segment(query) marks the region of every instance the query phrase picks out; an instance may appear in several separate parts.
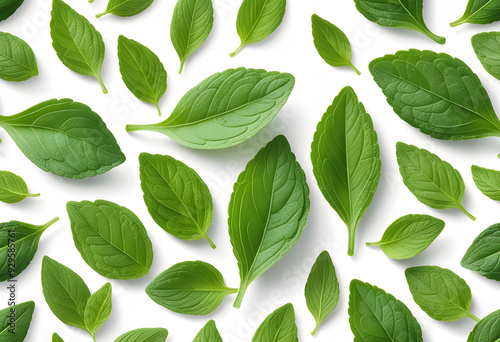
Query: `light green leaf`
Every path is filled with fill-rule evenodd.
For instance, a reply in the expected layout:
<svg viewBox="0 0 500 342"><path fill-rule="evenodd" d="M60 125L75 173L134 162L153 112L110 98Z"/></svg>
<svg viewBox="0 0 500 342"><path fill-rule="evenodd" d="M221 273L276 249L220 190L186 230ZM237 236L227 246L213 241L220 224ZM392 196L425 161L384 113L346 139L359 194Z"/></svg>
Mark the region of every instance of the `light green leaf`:
<svg viewBox="0 0 500 342"><path fill-rule="evenodd" d="M205 315L215 310L221 303L225 297L238 291L237 290L226 286L221 274L216 268L209 264L201 261L187 261L176 264L162 273L151 282L146 288L146 292L150 298L158 304L172 311L179 313L193 315Z"/></svg>
<svg viewBox="0 0 500 342"><path fill-rule="evenodd" d="M385 231L380 241L365 244L368 246L380 246L384 253L391 258L398 260L412 258L426 249L439 235L445 226L445 222L429 215L406 215L393 222Z"/></svg>
<svg viewBox="0 0 500 342"><path fill-rule="evenodd" d="M199 48L207 38L212 30L214 18L213 12L212 0L178 0L174 9L170 29L170 35L172 43L180 59L181 63L179 73L182 73L185 62L189 56Z"/></svg>
<svg viewBox="0 0 500 342"><path fill-rule="evenodd" d="M239 308L246 290L253 281L272 267L295 245L301 235L307 220L310 206L309 191L304 172L295 157L286 138L281 135L275 138L257 153L254 159L249 162L235 184L229 205L229 233L233 251L238 263L240 278L240 285L237 298L234 303L234 307Z"/></svg>
<svg viewBox="0 0 500 342"><path fill-rule="evenodd" d="M500 20L500 0L469 0L465 12L461 18L451 23L450 26L454 27L464 23L479 24L488 24Z"/></svg>
<svg viewBox="0 0 500 342"><path fill-rule="evenodd" d="M335 99L322 118L317 127L311 149L311 158L313 166L313 171L322 194L348 227L349 238L348 249L348 255L353 256L355 247L355 236L357 225L369 206L377 189L381 173L381 166L380 151L375 130L371 118L359 101L353 89L346 86Z"/></svg>
<svg viewBox="0 0 500 342"><path fill-rule="evenodd" d="M298 333L295 318L294 308L292 304L289 303L273 311L262 323L258 328L252 339L252 342L298 342Z"/></svg>
<svg viewBox="0 0 500 342"><path fill-rule="evenodd" d="M349 306L348 310L349 316L349 321L354 337L354 342L371 341L391 341L422 342L422 331L418 322L404 303L398 300L392 295L377 287L354 279L350 284Z"/></svg>
<svg viewBox="0 0 500 342"><path fill-rule="evenodd" d="M161 116L159 105L159 101L164 94L167 88L167 73L158 57L149 49L143 45L135 41L120 35L118 39L118 53L120 70L123 80L127 87L136 97L142 101L156 105L159 115Z"/></svg>
<svg viewBox="0 0 500 342"><path fill-rule="evenodd" d="M136 15L142 12L148 8L152 4L154 0L109 0L106 11L95 16L99 18L107 14L111 14L122 17L128 17Z"/></svg>
<svg viewBox="0 0 500 342"><path fill-rule="evenodd" d="M64 340L56 333L55 332L52 336L52 342L64 342Z"/></svg>
<svg viewBox="0 0 500 342"><path fill-rule="evenodd" d="M500 79L500 32L483 32L473 36L471 39L471 42L477 57L487 72L497 79ZM500 9L500 0L499 2L499 11Z"/></svg>
<svg viewBox="0 0 500 342"><path fill-rule="evenodd" d="M493 200L500 201L500 171L488 169L473 165L471 168L473 178L476 185L481 192L486 196Z"/></svg>
<svg viewBox="0 0 500 342"><path fill-rule="evenodd" d="M13 173L6 171L0 171L0 201L6 203L15 203L19 202L23 200L27 197L37 197L41 194L33 194L29 193L27 185L23 179L19 176Z"/></svg>
<svg viewBox="0 0 500 342"><path fill-rule="evenodd" d="M374 60L370 63L369 68L375 80L386 96L387 100L394 110L402 119L422 132L435 138L447 140L458 140L478 138L490 136L500 136L500 122L494 111L489 97L476 74L463 62L444 53L438 54L431 51L421 51L413 49L407 51L400 51L393 55L388 55Z"/></svg>
<svg viewBox="0 0 500 342"><path fill-rule="evenodd" d="M475 327L468 337L467 342L496 342L500 341L500 309L483 318Z"/></svg>
<svg viewBox="0 0 500 342"><path fill-rule="evenodd" d="M85 201L79 202L67 202L67 209L70 220L75 245L87 264L98 273L108 278L115 279L136 279L144 276L149 273L153 258L152 244L147 234L145 227L133 212L112 202L98 200L94 202Z"/></svg>
<svg viewBox="0 0 500 342"><path fill-rule="evenodd" d="M221 337L218 331L214 320L209 320L205 325L194 338L193 342L223 342Z"/></svg>
<svg viewBox="0 0 500 342"><path fill-rule="evenodd" d="M207 186L195 171L183 163L169 156L156 155L141 153L139 157L140 169L141 187L144 193L144 199L149 212L157 224L169 233L183 240L193 240L206 239L214 249L215 246L208 236L207 232L212 221L213 209L212 197Z"/></svg>
<svg viewBox="0 0 500 342"><path fill-rule="evenodd" d="M455 321L467 316L479 322L479 319L470 312L470 308L472 297L470 288L463 279L450 270L436 266L419 266L409 268L405 270L405 275L411 292L416 303L432 318L441 321Z"/></svg>
<svg viewBox="0 0 500 342"><path fill-rule="evenodd" d="M166 135L184 146L199 149L221 149L236 145L252 137L273 120L286 102L293 88L295 81L294 77L290 74L251 69L240 68L228 70L212 75L186 93L177 105L170 117L161 123L150 125L127 125L127 132L142 130L155 131Z"/></svg>
<svg viewBox="0 0 500 342"><path fill-rule="evenodd" d="M18 37L5 32L0 32L0 78L5 80L18 82L27 80L34 76L38 76L38 70L36 57L32 49L25 41Z"/></svg>
<svg viewBox="0 0 500 342"><path fill-rule="evenodd" d="M461 262L462 267L475 271L481 275L493 280L500 281L500 223L492 225L485 230L478 236L476 238L466 252Z"/></svg>
<svg viewBox="0 0 500 342"><path fill-rule="evenodd" d="M266 38L278 28L282 21L285 14L286 6L286 0L243 0L238 12L236 24L236 29L241 41L240 45L235 51L230 54L231 57L238 53L241 48L245 45L258 42Z"/></svg>
<svg viewBox="0 0 500 342"><path fill-rule="evenodd" d="M312 20L312 32L314 40L314 44L318 52L325 62L334 67L345 66L349 66L359 75L362 73L351 63L351 46L349 41L343 31L333 24L313 13L311 20Z"/></svg>
<svg viewBox="0 0 500 342"><path fill-rule="evenodd" d="M7 19L8 18L21 6L24 1L25 0L1 0L0 3L0 22Z"/></svg>
<svg viewBox="0 0 500 342"><path fill-rule="evenodd" d="M52 99L41 103L15 115L9 116L0 116L0 127L4 128L28 159L44 171L51 172L59 176L81 179L102 174L123 163L125 158L113 135L106 126L99 115L94 112L87 106L69 99L56 100Z"/></svg>
<svg viewBox="0 0 500 342"><path fill-rule="evenodd" d="M124 334L117 338L114 342L165 342L167 338L168 334L168 330L161 328L143 328L139 329L133 330Z"/></svg>
<svg viewBox="0 0 500 342"><path fill-rule="evenodd" d="M5 342L23 342L28 332L35 307L35 303L33 301L29 301L14 306L10 306L0 311L0 341Z"/></svg>
<svg viewBox="0 0 500 342"><path fill-rule="evenodd" d="M312 267L305 286L305 295L307 307L314 317L316 321L316 325L311 335L315 334L321 322L329 316L337 306L339 299L339 284L333 263L329 253L327 251L323 251L318 257Z"/></svg>
<svg viewBox="0 0 500 342"><path fill-rule="evenodd" d="M105 54L105 46L101 35L85 17L79 14L61 0L53 0L50 25L53 44L52 44L59 58L63 64L71 70L79 74L91 76L96 78L105 94L108 92L104 85L101 76L101 70Z"/></svg>
<svg viewBox="0 0 500 342"><path fill-rule="evenodd" d="M84 315L84 319L87 329L95 341L95 335L98 330L106 321L109 317L111 313L112 309L112 287L110 283L107 283L97 291L91 295L89 299L85 308Z"/></svg>
<svg viewBox="0 0 500 342"><path fill-rule="evenodd" d="M17 277L23 271L28 267L34 257L37 250L39 241L45 230L59 219L57 217L47 223L39 226L21 222L15 221L0 223L0 282ZM13 248L16 253L11 253Z"/></svg>

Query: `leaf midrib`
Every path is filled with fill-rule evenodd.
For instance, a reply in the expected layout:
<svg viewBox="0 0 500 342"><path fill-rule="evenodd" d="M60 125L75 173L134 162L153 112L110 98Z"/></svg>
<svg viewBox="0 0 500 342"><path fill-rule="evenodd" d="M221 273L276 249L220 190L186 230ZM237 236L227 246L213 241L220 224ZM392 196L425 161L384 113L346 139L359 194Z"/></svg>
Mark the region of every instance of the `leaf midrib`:
<svg viewBox="0 0 500 342"><path fill-rule="evenodd" d="M38 228L38 230L21 238L22 239L15 240L15 242L14 242L16 245L33 236L40 235L44 232L46 228L44 229ZM8 248L8 244L4 246L0 247L0 253L1 253Z"/></svg>
<svg viewBox="0 0 500 342"><path fill-rule="evenodd" d="M0 51L0 56L1 56L20 66L32 72L36 75L38 73L30 67L25 65L14 59L6 55Z"/></svg>
<svg viewBox="0 0 500 342"><path fill-rule="evenodd" d="M22 318L23 316L27 315L29 310L25 310L19 317L16 316L15 322L17 326L17 322L19 322ZM7 331L12 328L11 327L10 325L7 325L4 329L0 331L0 337ZM19 310L18 308L17 310Z"/></svg>
<svg viewBox="0 0 500 342"><path fill-rule="evenodd" d="M382 322L377 315L370 305L367 304L368 305L366 305L374 317L383 329L387 336L388 337L389 337L392 342L396 342L393 338L389 333ZM358 293L363 299L363 300L365 303L367 302L366 298L362 295L360 291L356 289ZM378 299L377 293L376 292L375 295L377 301ZM368 291L372 291L374 290L370 290Z"/></svg>
<svg viewBox="0 0 500 342"><path fill-rule="evenodd" d="M253 32L258 22L262 19L265 8L268 6L269 2L274 0L265 0L265 2L262 7L260 12L257 18L254 22L252 26L248 32L244 39L241 40L241 46L246 45L246 42L248 38ZM248 1L250 0L246 0L244 1Z"/></svg>
<svg viewBox="0 0 500 342"><path fill-rule="evenodd" d="M488 1L474 12L473 12L468 16L465 18L463 18L467 21L474 16L479 12L490 4L493 0L490 0ZM500 342L500 339L499 340Z"/></svg>

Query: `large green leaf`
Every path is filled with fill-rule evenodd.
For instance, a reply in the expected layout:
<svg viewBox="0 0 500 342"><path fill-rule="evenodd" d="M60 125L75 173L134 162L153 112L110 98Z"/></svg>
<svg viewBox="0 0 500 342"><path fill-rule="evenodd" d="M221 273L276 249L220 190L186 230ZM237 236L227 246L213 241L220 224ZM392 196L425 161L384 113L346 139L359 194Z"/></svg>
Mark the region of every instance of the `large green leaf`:
<svg viewBox="0 0 500 342"><path fill-rule="evenodd" d="M24 1L25 0L0 0L0 22L8 18L21 6Z"/></svg>
<svg viewBox="0 0 500 342"><path fill-rule="evenodd" d="M111 313L112 309L112 287L110 283L107 283L97 291L91 295L87 302L84 313L84 319L87 329L95 341L95 335L98 330L106 321L109 317Z"/></svg>
<svg viewBox="0 0 500 342"><path fill-rule="evenodd" d="M500 0L469 0L465 11L462 17L455 21L450 24L452 27L457 26L464 23L479 24L488 24L500 20Z"/></svg>
<svg viewBox="0 0 500 342"><path fill-rule="evenodd" d="M252 339L252 342L298 342L298 333L295 318L294 308L292 304L289 303L273 311L261 324L258 328Z"/></svg>
<svg viewBox="0 0 500 342"><path fill-rule="evenodd" d="M12 306L10 306L0 311L0 341L5 342L23 342L28 332L35 307L35 303L33 301L29 301Z"/></svg>
<svg viewBox="0 0 500 342"><path fill-rule="evenodd" d="M167 330L163 328L142 328L127 332L117 338L114 342L165 342L167 338L168 334Z"/></svg>
<svg viewBox="0 0 500 342"><path fill-rule="evenodd" d="M19 176L13 173L6 171L0 171L0 201L6 203L15 203L19 202L23 200L27 197L37 197L41 194L33 194L29 193L27 185L23 179Z"/></svg>
<svg viewBox="0 0 500 342"><path fill-rule="evenodd" d="M218 331L214 320L209 320L205 325L194 338L193 342L223 342L223 341Z"/></svg>
<svg viewBox="0 0 500 342"><path fill-rule="evenodd" d="M461 265L466 268L477 272L481 275L494 280L500 281L500 223L492 225L485 230L478 236L476 238L466 252L461 262Z"/></svg>
<svg viewBox="0 0 500 342"><path fill-rule="evenodd" d="M483 32L473 36L471 39L471 42L477 57L487 72L496 78L500 80L500 32ZM499 2L499 11L500 9L500 0Z"/></svg>
<svg viewBox="0 0 500 342"><path fill-rule="evenodd" d="M471 169L474 182L480 191L486 196L493 200L500 201L500 171L489 169L484 168L474 165L472 165Z"/></svg>
<svg viewBox="0 0 500 342"><path fill-rule="evenodd" d="M322 118L317 127L311 149L311 158L313 166L313 171L320 189L326 199L335 210L347 226L349 235L348 253L351 257L354 253L356 228L361 218L368 208L376 191L381 174L381 166L380 151L375 130L370 116L366 112L352 88L346 86L335 99Z"/></svg>
<svg viewBox="0 0 500 342"><path fill-rule="evenodd" d="M467 342L500 342L500 310L497 310L484 318L475 326L473 330L469 335Z"/></svg>
<svg viewBox="0 0 500 342"><path fill-rule="evenodd" d="M111 14L122 17L128 17L136 15L142 12L148 8L152 4L154 0L109 0L106 10L102 13L96 15L97 19L107 14Z"/></svg>
<svg viewBox="0 0 500 342"><path fill-rule="evenodd" d="M275 138L257 153L254 159L250 161L235 183L229 206L229 233L233 251L238 263L240 278L240 287L234 306L240 307L244 294L249 285L259 276L267 271L283 257L297 242L306 223L310 206L309 195L309 190L304 173L291 150L287 139L280 135Z"/></svg>
<svg viewBox="0 0 500 342"><path fill-rule="evenodd" d="M38 70L36 57L32 49L25 41L18 37L4 32L0 32L0 78L9 81L15 81L17 82L24 81L34 76L38 76Z"/></svg>

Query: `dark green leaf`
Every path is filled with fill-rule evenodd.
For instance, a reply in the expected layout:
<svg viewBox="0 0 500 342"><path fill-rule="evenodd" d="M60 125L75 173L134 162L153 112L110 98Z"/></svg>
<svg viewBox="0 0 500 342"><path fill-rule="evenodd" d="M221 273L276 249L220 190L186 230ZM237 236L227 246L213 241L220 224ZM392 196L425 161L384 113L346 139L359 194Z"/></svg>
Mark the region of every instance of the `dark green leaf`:
<svg viewBox="0 0 500 342"><path fill-rule="evenodd" d="M464 23L479 24L488 24L500 20L500 0L469 0L465 11L462 17L455 21L450 24L453 27L457 26Z"/></svg>
<svg viewBox="0 0 500 342"><path fill-rule="evenodd" d="M494 280L500 281L500 222L489 227L480 234L473 242L465 254L461 262L461 265L466 268L477 272L481 275Z"/></svg>
<svg viewBox="0 0 500 342"><path fill-rule="evenodd" d="M209 320L205 325L199 332L194 339L193 342L223 342L221 337L218 331L214 320Z"/></svg>
<svg viewBox="0 0 500 342"><path fill-rule="evenodd" d="M98 330L106 321L110 315L112 310L112 287L110 283L107 283L97 291L91 295L89 299L85 308L84 315L84 320L86 324L87 329L95 341L95 335Z"/></svg>
<svg viewBox="0 0 500 342"><path fill-rule="evenodd" d="M0 22L8 18L21 6L24 1L25 0L0 0Z"/></svg>
<svg viewBox="0 0 500 342"><path fill-rule="evenodd" d="M128 17L136 15L142 12L148 8L152 4L154 0L109 0L106 11L100 14L96 15L97 18L101 17L107 14L111 14L122 17Z"/></svg>
<svg viewBox="0 0 500 342"><path fill-rule="evenodd" d="M500 201L500 171L488 169L473 165L471 169L474 181L479 190L486 196L493 200Z"/></svg>
<svg viewBox="0 0 500 342"><path fill-rule="evenodd" d="M37 197L41 194L33 194L29 193L27 185L23 179L19 176L13 173L6 171L0 171L0 201L6 203L15 203L19 202L23 200L27 197Z"/></svg>
<svg viewBox="0 0 500 342"><path fill-rule="evenodd" d="M500 310L497 310L484 318L478 323L468 337L467 342L496 342L500 341Z"/></svg>
<svg viewBox="0 0 500 342"><path fill-rule="evenodd" d="M10 306L0 311L0 341L5 342L23 342L28 332L35 307L35 303L33 301L29 301L14 306Z"/></svg>
<svg viewBox="0 0 500 342"><path fill-rule="evenodd" d="M295 318L294 308L292 304L289 303L273 311L262 323L258 328L252 339L252 342L298 342L298 333Z"/></svg>
<svg viewBox="0 0 500 342"><path fill-rule="evenodd" d="M27 80L34 76L38 76L38 70L36 57L32 49L25 41L18 37L4 32L0 32L0 78L9 81L14 81L18 82Z"/></svg>
<svg viewBox="0 0 500 342"><path fill-rule="evenodd" d="M144 328L140 329L133 330L124 334L117 338L114 342L165 342L167 338L168 334L168 330L161 328Z"/></svg>

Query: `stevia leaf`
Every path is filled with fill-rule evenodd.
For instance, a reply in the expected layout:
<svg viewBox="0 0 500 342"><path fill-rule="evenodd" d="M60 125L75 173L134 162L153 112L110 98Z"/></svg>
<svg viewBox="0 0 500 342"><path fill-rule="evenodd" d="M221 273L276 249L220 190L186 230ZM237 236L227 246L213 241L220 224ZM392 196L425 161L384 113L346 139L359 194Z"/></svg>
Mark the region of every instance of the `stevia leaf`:
<svg viewBox="0 0 500 342"><path fill-rule="evenodd" d="M444 53L438 54L431 51L421 51L413 49L407 51L400 51L393 55L388 55L374 60L370 63L369 68L376 82L386 96L388 102L402 119L422 132L438 139L451 140L458 140L469 139L500 135L500 122L494 111L489 97L476 74L463 62Z"/></svg>
<svg viewBox="0 0 500 342"><path fill-rule="evenodd" d="M136 15L142 12L148 8L152 4L154 0L109 0L106 10L102 13L96 15L97 19L107 14L111 14L122 17L128 17Z"/></svg>
<svg viewBox="0 0 500 342"><path fill-rule="evenodd" d="M274 118L285 104L293 88L295 80L293 76L289 74L262 70L240 68L228 70L212 75L186 93L177 105L170 117L161 123L150 125L127 125L127 131L149 130L165 134L177 142L185 146L198 149L221 149L236 145L254 136Z"/></svg>
<svg viewBox="0 0 500 342"><path fill-rule="evenodd" d="M382 26L414 30L422 33L439 44L444 44L447 39L436 35L428 29L424 21L423 14L423 0L400 0L396 1L388 0L355 0L357 10L369 20Z"/></svg>
<svg viewBox="0 0 500 342"><path fill-rule="evenodd" d="M158 304L172 311L179 313L193 315L205 315L215 310L226 296L238 291L237 290L226 286L221 274L216 268L209 264L201 261L187 261L176 264L165 271L155 278L146 288L146 292L150 298Z"/></svg>
<svg viewBox="0 0 500 342"><path fill-rule="evenodd" d="M87 106L69 99L58 100L54 99L43 102L15 115L9 116L0 116L0 127L4 128L28 159L44 171L51 172L59 176L81 179L102 174L123 163L125 158L113 135L108 129L99 115L94 112Z"/></svg>
<svg viewBox="0 0 500 342"><path fill-rule="evenodd" d="M170 35L172 43L179 57L181 64L179 70L181 74L187 58L199 48L207 38L212 30L214 18L212 0L178 0L174 9L170 29Z"/></svg>
<svg viewBox="0 0 500 342"><path fill-rule="evenodd" d="M464 23L479 24L488 24L500 20L500 0L469 0L465 11L461 18L451 23L450 26L454 27Z"/></svg>
<svg viewBox="0 0 500 342"><path fill-rule="evenodd" d="M85 201L79 202L67 202L67 209L71 224L74 242L76 247L87 264L98 273L108 278L115 279L136 279L144 276L149 273L153 258L152 244L147 234L145 227L133 212L112 202L98 200L94 202Z"/></svg>
<svg viewBox="0 0 500 342"><path fill-rule="evenodd" d="M324 197L335 210L347 226L349 235L348 250L348 256L354 254L356 228L361 218L368 208L377 189L381 173L381 166L380 151L375 130L371 118L359 101L353 89L349 87L345 87L334 100L323 116L317 127L312 144L311 158L313 166L313 171L319 187Z"/></svg>
<svg viewBox="0 0 500 342"><path fill-rule="evenodd" d="M38 76L38 70L36 57L32 49L25 41L18 37L5 32L0 32L0 78L5 80L18 82L27 80L34 76Z"/></svg>
<svg viewBox="0 0 500 342"><path fill-rule="evenodd" d="M486 71L494 77L500 80L500 32L483 32L473 36L471 39L471 42L476 55ZM499 11L500 9L500 0L499 2ZM499 18L500 21L500 15Z"/></svg>
<svg viewBox="0 0 500 342"><path fill-rule="evenodd" d="M241 41L240 45L235 51L230 54L231 57L238 53L241 48L245 45L258 42L266 38L278 28L282 21L285 14L286 6L286 0L243 0L238 12L236 24L236 29Z"/></svg>
<svg viewBox="0 0 500 342"><path fill-rule="evenodd" d="M55 332L52 336L52 342L64 342L64 340L56 333Z"/></svg>
<svg viewBox="0 0 500 342"><path fill-rule="evenodd" d="M41 194L33 194L29 193L27 185L23 179L19 176L13 173L6 171L0 171L0 201L6 203L15 203L19 202L23 200L27 197L37 197Z"/></svg>
<svg viewBox="0 0 500 342"><path fill-rule="evenodd" d="M44 297L49 307L56 317L64 323L68 325L87 330L84 318L85 307L91 295L87 286L80 276L70 269L47 256L43 256L41 276Z"/></svg>
<svg viewBox="0 0 500 342"><path fill-rule="evenodd" d="M112 288L110 283L107 283L97 291L91 295L89 299L85 308L84 315L84 320L86 324L87 329L95 341L95 335L98 330L106 321L109 317L111 313L112 309Z"/></svg>
<svg viewBox="0 0 500 342"><path fill-rule="evenodd" d="M479 190L486 196L493 200L500 201L500 171L488 169L473 165L471 169L474 181Z"/></svg>
<svg viewBox="0 0 500 342"><path fill-rule="evenodd" d="M0 1L0 22L7 19L8 18L21 6L24 1L25 0L4 0Z"/></svg>
<svg viewBox="0 0 500 342"><path fill-rule="evenodd" d="M28 332L35 307L35 303L32 301L22 303L0 310L0 341L4 342L23 342ZM14 333L10 330L10 329L14 329Z"/></svg>
<svg viewBox="0 0 500 342"><path fill-rule="evenodd" d="M469 335L467 342L498 342L500 339L500 310L497 310L484 318L475 326L473 330Z"/></svg>
<svg viewBox="0 0 500 342"><path fill-rule="evenodd" d="M486 229L478 236L476 238L466 252L461 262L462 267L475 271L481 275L494 280L500 281L500 223L492 225Z"/></svg>
<svg viewBox="0 0 500 342"><path fill-rule="evenodd" d="M298 333L295 318L294 308L292 304L289 303L273 311L261 324L258 328L252 339L252 342L298 342Z"/></svg>
<svg viewBox="0 0 500 342"><path fill-rule="evenodd" d="M327 251L323 251L318 257L312 267L305 286L305 295L307 307L314 317L316 321L316 326L311 334L314 335L322 321L330 315L337 306L339 299L339 284L333 263L329 253Z"/></svg>
<svg viewBox="0 0 500 342"><path fill-rule="evenodd" d="M212 197L207 186L195 171L183 163L169 156L153 155L146 153L141 153L139 157L140 169L141 187L144 193L144 199L149 212L157 224L169 233L183 240L193 240L206 239L214 249L215 246L206 233L212 221L213 209Z"/></svg>
<svg viewBox="0 0 500 342"><path fill-rule="evenodd" d="M205 325L194 338L193 342L223 342L223 341L218 331L214 320L209 320Z"/></svg>
<svg viewBox="0 0 500 342"><path fill-rule="evenodd" d="M349 306L348 310L349 316L349 321L354 337L354 342L369 341L391 341L422 342L422 331L418 322L404 303L398 300L392 295L377 287L354 279L350 284Z"/></svg>
<svg viewBox="0 0 500 342"><path fill-rule="evenodd" d="M117 338L114 342L165 342L167 338L168 334L167 330L163 328L142 328L127 332Z"/></svg>
<svg viewBox="0 0 500 342"><path fill-rule="evenodd" d="M350 43L343 31L333 24L313 13L311 20L312 20L312 33L316 49L325 62L334 67L345 66L349 66L359 75L362 73L352 64L351 59L352 52Z"/></svg>
<svg viewBox="0 0 500 342"><path fill-rule="evenodd" d="M474 221L475 217L473 216L463 207L462 202L465 192L465 185L460 173L449 164L441 159L436 155L424 149L398 142L396 145L396 154L400 172L403 178L403 182L419 201L435 209L445 209L458 208Z"/></svg>
<svg viewBox="0 0 500 342"><path fill-rule="evenodd" d="M467 316L477 321L480 321L470 311L472 297L470 288L463 279L450 270L436 266L419 266L409 268L405 270L405 275L411 292L416 303L432 318L441 321L455 321Z"/></svg>
<svg viewBox="0 0 500 342"><path fill-rule="evenodd" d="M366 243L367 246L380 246L384 253L391 258L398 260L412 258L426 249L439 235L445 226L445 222L429 215L406 215L393 222L385 231L380 241L371 243Z"/></svg>
<svg viewBox="0 0 500 342"><path fill-rule="evenodd" d="M135 41L120 35L118 39L118 52L120 71L123 80L127 87L136 97L142 101L156 105L159 115L161 116L159 105L159 101L164 94L167 88L167 73L158 57L149 49L145 46Z"/></svg>
<svg viewBox="0 0 500 342"><path fill-rule="evenodd" d="M38 247L39 240L46 229L60 219L56 218L43 225L39 226L21 222L15 221L0 223L0 282L17 277L23 271L28 267L34 257ZM16 251L12 257L12 247ZM14 262L15 267L11 267Z"/></svg>
<svg viewBox="0 0 500 342"><path fill-rule="evenodd" d="M295 157L286 138L280 134L259 151L253 160L248 163L245 169L239 176L234 188L229 205L229 233L234 255L237 259L240 276L240 285L237 298L234 303L235 308L240 307L244 294L250 284L274 265L287 253L291 250L298 240L306 223L310 206L309 191L304 172Z"/></svg>
<svg viewBox="0 0 500 342"><path fill-rule="evenodd" d="M71 70L79 74L91 76L96 78L105 94L108 92L101 78L101 70L105 54L105 46L101 35L87 19L75 11L62 0L53 0L53 4L50 23L52 42L53 47L62 63Z"/></svg>

